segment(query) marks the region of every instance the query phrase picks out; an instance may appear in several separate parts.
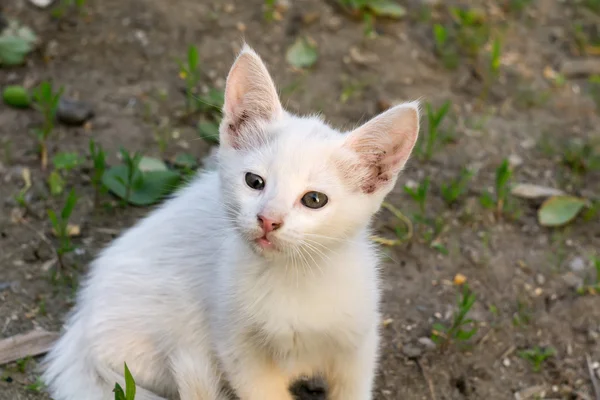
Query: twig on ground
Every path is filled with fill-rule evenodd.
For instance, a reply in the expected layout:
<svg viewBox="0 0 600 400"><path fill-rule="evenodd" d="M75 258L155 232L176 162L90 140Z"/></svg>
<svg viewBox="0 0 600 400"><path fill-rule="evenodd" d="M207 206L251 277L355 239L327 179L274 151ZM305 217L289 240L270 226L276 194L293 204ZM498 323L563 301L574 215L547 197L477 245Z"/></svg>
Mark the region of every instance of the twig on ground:
<svg viewBox="0 0 600 400"><path fill-rule="evenodd" d="M427 383L431 398L431 400L437 400L433 383L427 371L423 366L419 360L420 359L416 359L413 361L415 361L420 370L423 377Z"/></svg>
<svg viewBox="0 0 600 400"><path fill-rule="evenodd" d="M596 379L594 368L593 370L591 358L589 354L586 354L586 359L588 370L592 384L596 400L600 400L600 383L597 378Z"/></svg>
<svg viewBox="0 0 600 400"><path fill-rule="evenodd" d="M18 335L0 340L0 365L6 364L30 356L35 356L43 354L47 352L58 338L59 334L55 332L51 332L40 329L35 329L27 333Z"/></svg>

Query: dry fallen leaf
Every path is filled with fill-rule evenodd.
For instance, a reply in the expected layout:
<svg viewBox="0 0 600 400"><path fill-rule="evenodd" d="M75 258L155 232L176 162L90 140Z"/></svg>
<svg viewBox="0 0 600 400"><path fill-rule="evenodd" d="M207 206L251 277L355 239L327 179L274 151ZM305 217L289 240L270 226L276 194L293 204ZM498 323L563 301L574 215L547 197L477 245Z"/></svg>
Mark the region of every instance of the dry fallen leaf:
<svg viewBox="0 0 600 400"><path fill-rule="evenodd" d="M386 246L394 246L400 243L399 242L398 240L384 238L379 236L373 235L372 237L371 235L371 240L376 243Z"/></svg>
<svg viewBox="0 0 600 400"><path fill-rule="evenodd" d="M27 191L32 185L31 180L31 172L29 168L23 168L22 173L22 177L25 183L25 185L23 193Z"/></svg>

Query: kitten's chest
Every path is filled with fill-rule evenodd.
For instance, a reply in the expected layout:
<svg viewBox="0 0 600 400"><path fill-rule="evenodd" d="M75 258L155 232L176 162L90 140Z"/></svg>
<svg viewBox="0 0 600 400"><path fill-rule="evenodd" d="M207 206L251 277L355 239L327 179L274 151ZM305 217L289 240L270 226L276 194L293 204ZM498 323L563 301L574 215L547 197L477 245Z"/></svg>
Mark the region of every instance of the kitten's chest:
<svg viewBox="0 0 600 400"><path fill-rule="evenodd" d="M255 299L246 309L252 321L250 330L268 349L275 356L280 359L310 357L354 347L371 325L376 306L369 303L368 296L362 296L348 287L330 285L323 287L316 283L309 288L280 286L260 295L256 294Z"/></svg>

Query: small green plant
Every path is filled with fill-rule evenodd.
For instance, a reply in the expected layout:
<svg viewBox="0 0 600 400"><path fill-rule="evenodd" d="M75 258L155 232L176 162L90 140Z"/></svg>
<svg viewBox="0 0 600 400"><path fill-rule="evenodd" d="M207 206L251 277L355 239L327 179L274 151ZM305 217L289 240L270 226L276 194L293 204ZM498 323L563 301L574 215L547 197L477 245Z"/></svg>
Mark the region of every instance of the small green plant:
<svg viewBox="0 0 600 400"><path fill-rule="evenodd" d="M448 250L439 239L440 235L444 232L446 225L444 218L440 216L433 218L428 217L426 211L426 204L430 183L430 178L427 177L414 188L408 186L404 186L404 191L419 205L419 211L413 215L413 219L418 227L424 241L427 242L430 247L443 254L448 254ZM403 235L403 232L397 232L397 236Z"/></svg>
<svg viewBox="0 0 600 400"><path fill-rule="evenodd" d="M84 160L78 153L74 152L59 152L52 158L53 165L56 170L68 172L76 168L82 164Z"/></svg>
<svg viewBox="0 0 600 400"><path fill-rule="evenodd" d="M456 204L461 196L467 191L468 185L470 181L474 175L474 171L467 168L463 168L460 173L458 177L452 180L447 184L442 184L441 189L441 193L444 200L449 207Z"/></svg>
<svg viewBox="0 0 600 400"><path fill-rule="evenodd" d="M205 95L196 97L197 107L198 110L203 113L204 117L198 124L198 133L201 138L211 143L218 144L219 142L219 127L222 117L222 109L224 102L224 91L213 88Z"/></svg>
<svg viewBox="0 0 600 400"><path fill-rule="evenodd" d="M190 45L187 54L187 59L184 61L178 61L179 67L179 76L185 81L186 87L186 107L189 114L195 111L195 104L194 100L196 91L196 87L200 79L199 64L199 53L197 47L193 45Z"/></svg>
<svg viewBox="0 0 600 400"><path fill-rule="evenodd" d="M463 51L467 55L474 58L478 55L482 47L488 42L490 34L490 27L486 20L485 15L480 9L470 8L450 7L450 12L456 24L456 38L458 45Z"/></svg>
<svg viewBox="0 0 600 400"><path fill-rule="evenodd" d="M63 256L68 253L73 251L74 247L71 240L69 220L73 210L78 200L74 190L71 190L61 211L60 214L56 214L52 209L47 211L52 227L59 241L59 245L56 250L60 267L64 269L64 263Z"/></svg>
<svg viewBox="0 0 600 400"><path fill-rule="evenodd" d="M135 400L136 390L136 384L134 379L131 373L128 368L126 362L124 366L124 371L125 383L126 387L125 390L117 383L115 383L115 387L113 391L115 395L114 400Z"/></svg>
<svg viewBox="0 0 600 400"><path fill-rule="evenodd" d="M69 172L82 164L83 160L77 152L60 152L53 157L52 161L54 169L48 178L48 184L52 195L60 195L64 190L66 183L64 175L68 175Z"/></svg>
<svg viewBox="0 0 600 400"><path fill-rule="evenodd" d="M97 206L99 201L100 194L104 192L105 189L102 183L102 179L106 169L106 156L102 146L98 144L92 139L89 144L89 151L90 155L93 165L93 169L90 177L92 185L94 189L94 205Z"/></svg>
<svg viewBox="0 0 600 400"><path fill-rule="evenodd" d="M404 186L404 191L418 204L421 217L424 217L426 213L426 201L429 188L430 180L427 176L416 188L412 188L408 186Z"/></svg>
<svg viewBox="0 0 600 400"><path fill-rule="evenodd" d="M271 22L275 20L276 12L276 0L264 0L264 19L269 22Z"/></svg>
<svg viewBox="0 0 600 400"><path fill-rule="evenodd" d="M512 322L514 326L523 326L528 324L531 320L531 311L526 303L519 300L517 302L517 311L513 315Z"/></svg>
<svg viewBox="0 0 600 400"><path fill-rule="evenodd" d="M142 154L136 151L131 157L130 153L123 148L120 148L120 153L123 159L123 161L126 167L127 173L125 178L118 176L117 179L125 188L124 205L130 202L132 192L137 184L137 180L141 179L141 172L139 168L139 165L142 159Z"/></svg>
<svg viewBox="0 0 600 400"><path fill-rule="evenodd" d="M51 82L49 81L45 81L33 90L34 107L41 112L44 120L42 126L33 130L38 139L40 150L41 166L44 171L46 169L48 162L48 156L47 141L54 128L55 120L60 98L63 92L63 88L61 87L56 91L55 91Z"/></svg>
<svg viewBox="0 0 600 400"><path fill-rule="evenodd" d="M380 17L396 19L405 16L407 12L405 8L393 0L337 0L338 4L349 14L355 17L360 18L365 22L365 29L364 31L366 36L372 36L376 34L374 27L376 17Z"/></svg>
<svg viewBox="0 0 600 400"><path fill-rule="evenodd" d="M434 323L432 331L432 340L444 349L448 347L450 343L457 341L466 342L477 333L478 328L474 320L467 318L467 316L476 301L476 295L470 289L467 283L462 284L462 291L457 295L456 306L457 309L454 315L452 322L450 326L446 326L440 323Z"/></svg>
<svg viewBox="0 0 600 400"><path fill-rule="evenodd" d="M45 385L41 377L36 377L36 380L32 383L28 385L25 386L26 389L33 392L40 393L42 392L45 386Z"/></svg>
<svg viewBox="0 0 600 400"><path fill-rule="evenodd" d="M437 54L441 59L445 67L450 70L456 69L459 64L459 55L453 43L450 39L449 29L440 24L434 24L433 29L433 34L435 45L435 50Z"/></svg>
<svg viewBox="0 0 600 400"><path fill-rule="evenodd" d="M129 154L126 150L121 149L121 155L123 160L123 164L116 165L106 170L102 177L102 184L115 195L119 197L123 206L130 204L141 206L145 206L153 204L159 201L178 187L181 182L181 172L179 171L170 169L162 160L155 158L143 156L137 152L133 155Z"/></svg>
<svg viewBox="0 0 600 400"><path fill-rule="evenodd" d="M18 372L23 373L25 373L27 369L27 366L32 359L32 357L31 356L27 356L16 361L16 364Z"/></svg>
<svg viewBox="0 0 600 400"><path fill-rule="evenodd" d="M495 37L492 43L487 72L485 75L485 79L483 92L482 97L484 101L486 100L493 82L498 79L500 73L502 44L500 37Z"/></svg>
<svg viewBox="0 0 600 400"><path fill-rule="evenodd" d="M536 346L533 348L521 351L518 354L521 358L531 363L534 372L539 372L541 369L543 363L549 358L555 355L556 353L555 349L551 347L542 347Z"/></svg>
<svg viewBox="0 0 600 400"><path fill-rule="evenodd" d="M512 206L509 200L510 188L510 184L512 177L512 171L509 162L506 158L496 170L495 187L495 196L488 192L485 192L480 199L482 205L487 208L495 208L497 215L500 216L505 212L510 210Z"/></svg>
<svg viewBox="0 0 600 400"><path fill-rule="evenodd" d="M581 175L589 171L600 170L600 152L596 150L592 144L588 142L571 141L566 144L562 159L562 163L576 174Z"/></svg>
<svg viewBox="0 0 600 400"><path fill-rule="evenodd" d="M87 0L61 0L57 7L52 10L52 16L56 18L61 18L70 10L74 8L76 9L78 13L83 14L85 5Z"/></svg>
<svg viewBox="0 0 600 400"><path fill-rule="evenodd" d="M449 140L448 136L443 134L440 128L442 123L448 114L452 103L448 100L442 104L438 110L434 109L430 103L426 103L427 128L426 133L420 137L416 147L417 154L424 160L430 160L439 143Z"/></svg>

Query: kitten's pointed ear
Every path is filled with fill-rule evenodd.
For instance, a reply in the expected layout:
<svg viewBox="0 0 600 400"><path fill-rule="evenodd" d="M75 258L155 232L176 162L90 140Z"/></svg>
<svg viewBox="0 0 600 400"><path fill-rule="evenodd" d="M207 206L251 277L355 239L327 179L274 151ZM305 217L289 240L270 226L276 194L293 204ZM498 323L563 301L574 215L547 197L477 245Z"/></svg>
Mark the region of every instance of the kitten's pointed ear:
<svg viewBox="0 0 600 400"><path fill-rule="evenodd" d="M354 169L354 175L359 178L355 181L361 191L368 194L377 192L383 189L391 190L396 181L397 175L406 163L413 149L417 139L419 130L419 110L417 101L398 105L377 116L349 134L344 145L358 155L358 164Z"/></svg>
<svg viewBox="0 0 600 400"><path fill-rule="evenodd" d="M283 111L274 83L265 65L257 53L245 44L244 47L231 68L226 83L223 121L221 125L221 143L230 145L235 148L240 148L249 143L253 143L255 138L243 136L252 135L260 135L264 133L256 131L257 122L264 121L268 122L276 120L282 117Z"/></svg>

